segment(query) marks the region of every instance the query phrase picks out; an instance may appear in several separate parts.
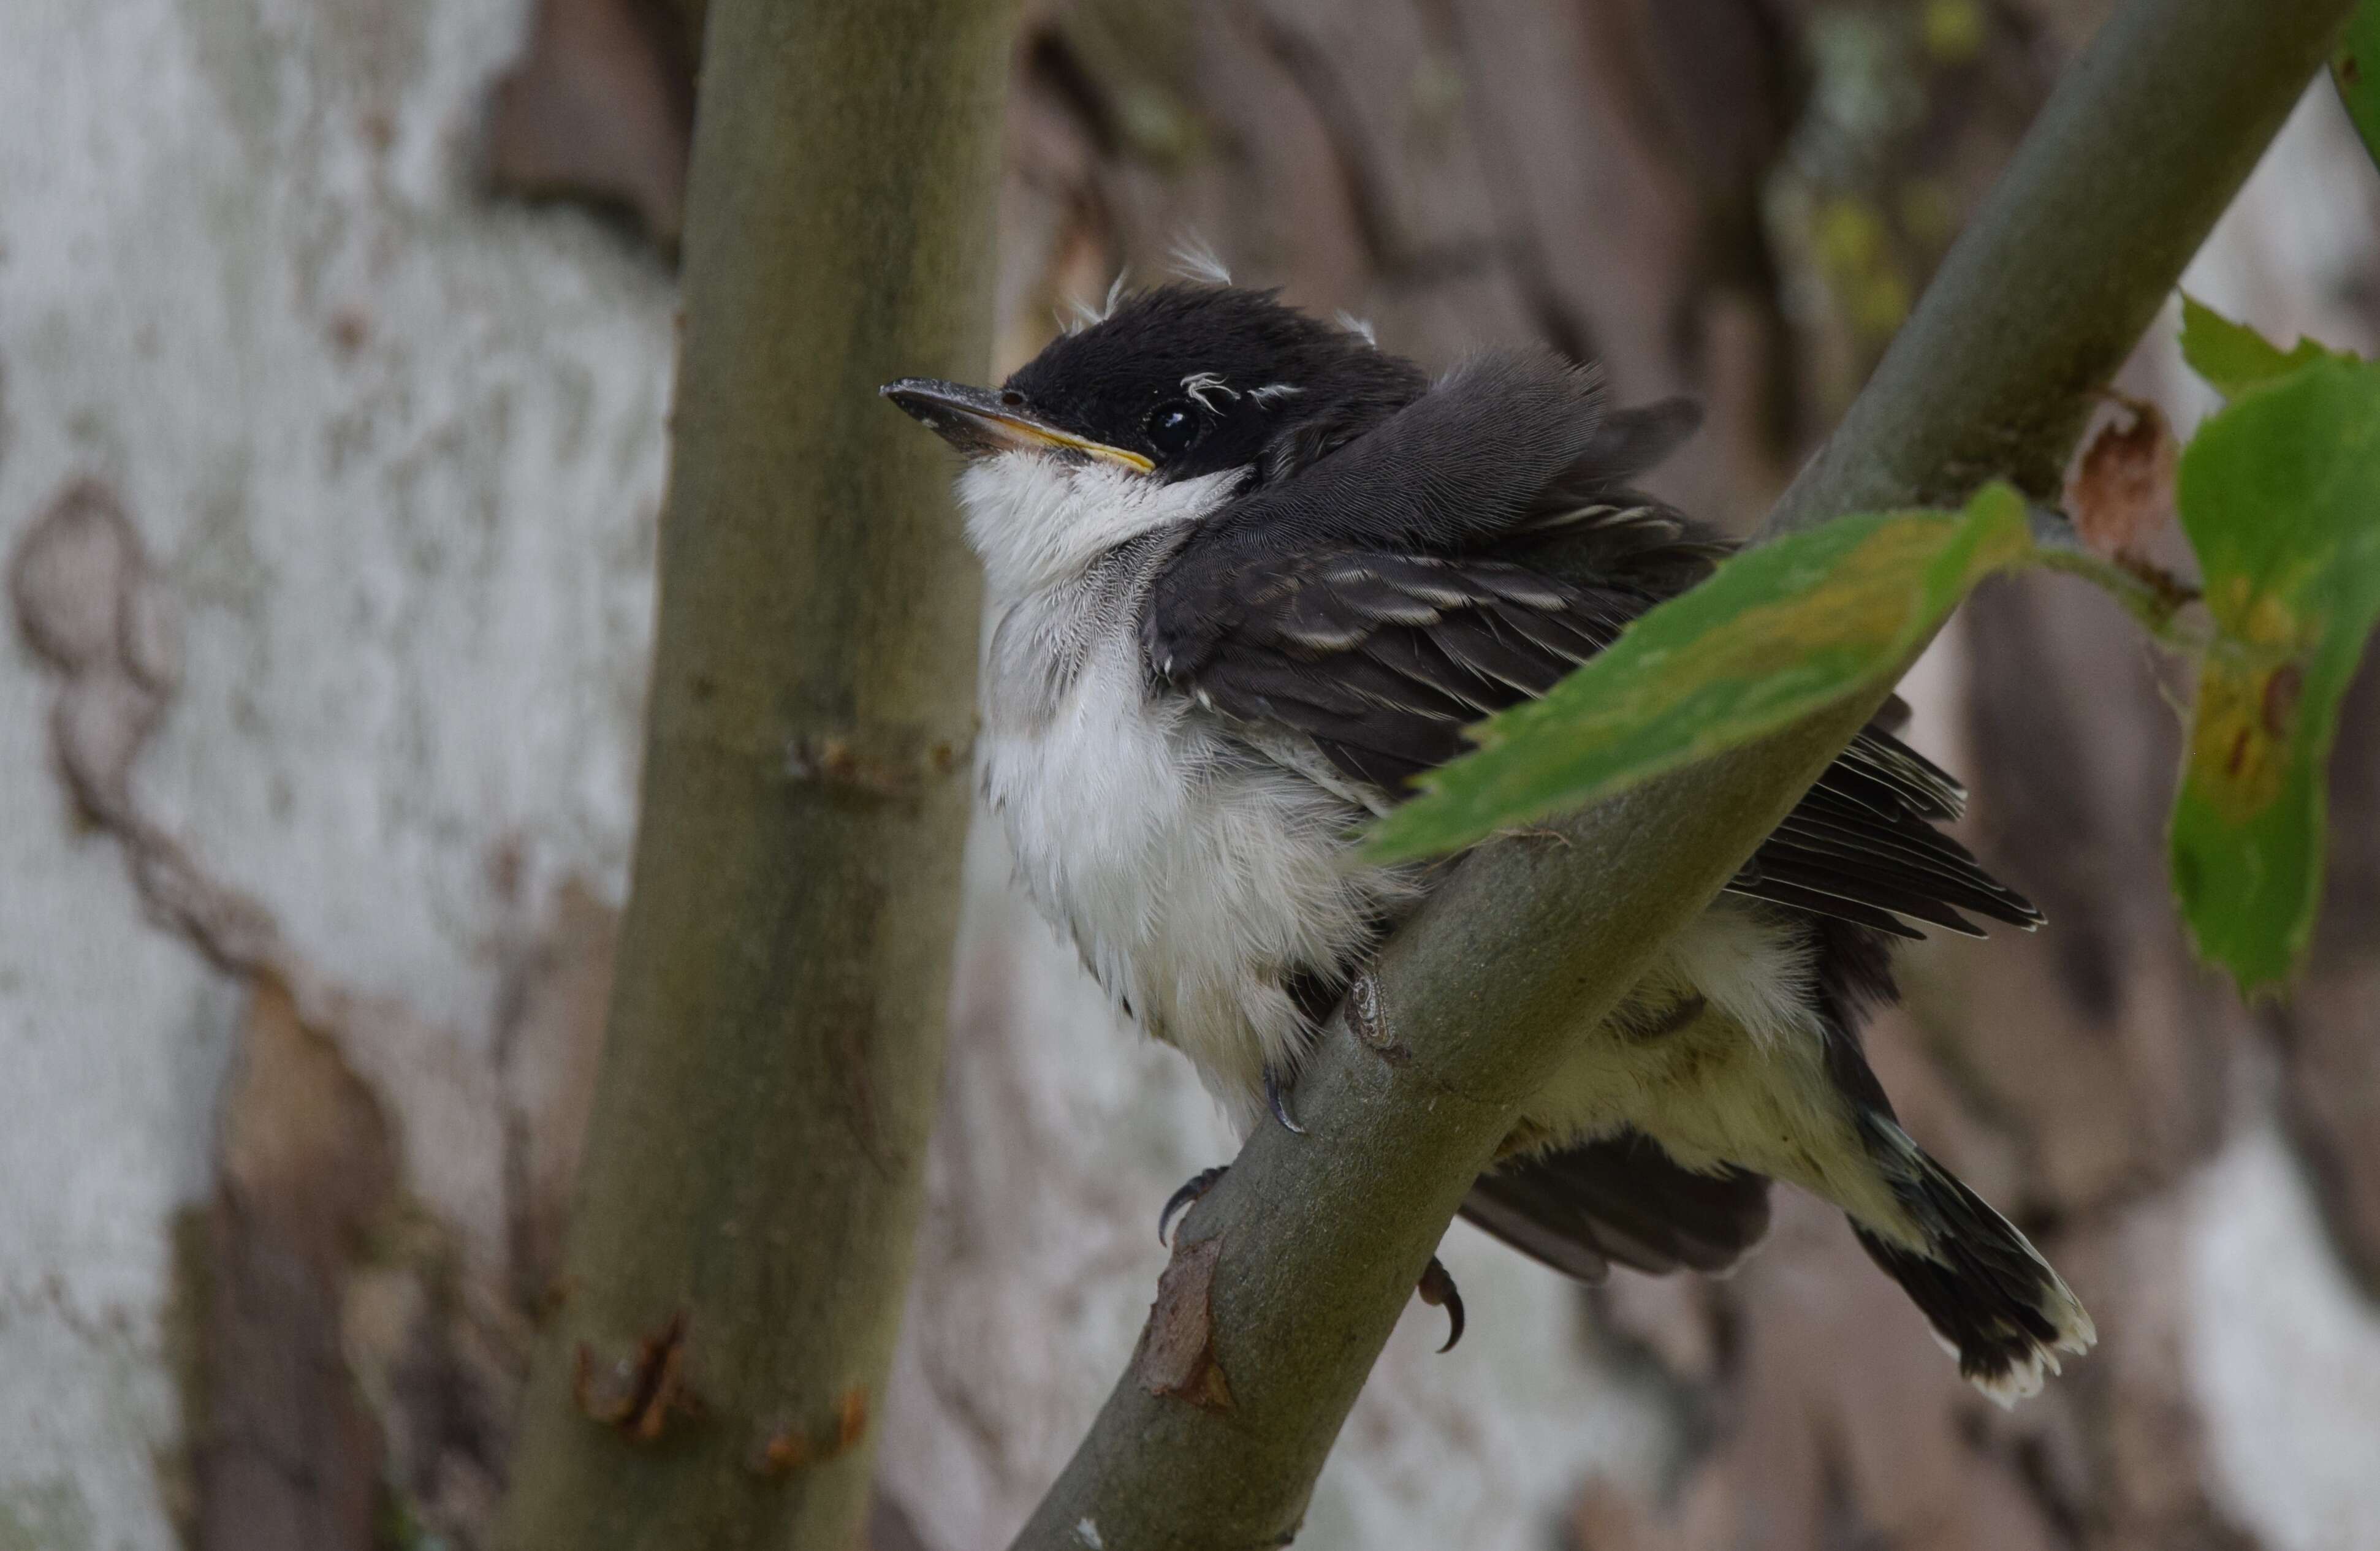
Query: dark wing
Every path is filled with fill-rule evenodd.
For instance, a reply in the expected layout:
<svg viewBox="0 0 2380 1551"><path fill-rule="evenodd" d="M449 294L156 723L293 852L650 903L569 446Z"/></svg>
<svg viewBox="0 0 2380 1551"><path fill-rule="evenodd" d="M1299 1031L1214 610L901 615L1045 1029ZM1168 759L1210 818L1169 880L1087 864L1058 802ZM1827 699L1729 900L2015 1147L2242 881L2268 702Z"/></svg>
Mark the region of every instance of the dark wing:
<svg viewBox="0 0 2380 1551"><path fill-rule="evenodd" d="M1271 722L1309 734L1340 769L1396 797L1411 779L1463 751L1463 727L1543 690L1611 640L1643 601L1560 583L1515 564L1349 548L1280 558L1219 578L1186 576L1181 556L1157 578L1146 622L1160 630L1184 592L1218 592L1232 598L1227 617L1196 604L1206 637L1174 649L1192 631L1169 631L1152 641L1151 661L1158 673L1213 709L1243 721Z"/></svg>
<svg viewBox="0 0 2380 1551"><path fill-rule="evenodd" d="M1768 1228L1768 1181L1761 1175L1732 1169L1714 1176L1692 1172L1672 1162L1658 1145L1632 1131L1621 1136L1528 1159L1479 1178L1460 1212L1466 1220L1553 1268L1587 1282L1603 1281L1613 1263L1657 1274L1682 1267L1708 1273L1725 1269L1757 1243Z"/></svg>
<svg viewBox="0 0 2380 1551"><path fill-rule="evenodd" d="M1413 777L1464 752L1463 726L1545 691L1684 579L1705 573L1719 547L1659 506L1609 504L1596 516L1575 519L1566 542L1601 546L1594 582L1567 581L1507 559L1420 555L1350 547L1243 558L1187 545L1154 583L1143 629L1154 672L1225 716L1305 733L1340 771L1397 801ZM1827 771L1731 883L1733 891L1905 937L1923 936L1913 921L1981 936L1970 915L2031 928L2041 917L2029 903L1988 875L1965 848L1933 826L1959 816L1965 795L1957 782L1877 725L1870 725ZM1220 596L1232 600L1221 609L1184 600Z"/></svg>
<svg viewBox="0 0 2380 1551"><path fill-rule="evenodd" d="M1394 803L1414 777L1463 752L1463 727L1546 690L1653 605L1696 584L1729 549L1725 542L1630 485L1691 432L1699 416L1684 400L1609 412L1596 376L1525 352L1476 359L1342 447L1273 458L1275 476L1195 528L1152 581L1141 621L1143 653L1153 674L1227 716L1307 734L1335 768ZM1838 759L1732 883L1735 891L1905 937L1922 936L1912 921L1979 936L1969 913L2030 928L2040 915L1934 825L1958 816L1965 795L1956 782L1891 736L1889 710Z"/></svg>
<svg viewBox="0 0 2380 1551"><path fill-rule="evenodd" d="M1910 921L1928 923L1975 938L1985 934L1963 911L2031 930L2045 919L2029 900L1994 878L1961 843L1934 827L1960 818L1966 794L1958 782L1873 722L1825 772L1732 881L1731 891L1906 938L1924 937Z"/></svg>

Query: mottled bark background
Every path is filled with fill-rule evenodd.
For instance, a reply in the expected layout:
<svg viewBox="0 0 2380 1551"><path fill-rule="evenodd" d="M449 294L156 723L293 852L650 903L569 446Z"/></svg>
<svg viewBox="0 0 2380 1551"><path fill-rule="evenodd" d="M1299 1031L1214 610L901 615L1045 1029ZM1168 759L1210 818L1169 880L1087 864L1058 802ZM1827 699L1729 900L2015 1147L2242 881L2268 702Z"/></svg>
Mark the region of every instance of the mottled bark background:
<svg viewBox="0 0 2380 1551"><path fill-rule="evenodd" d="M0 9L0 515L11 636L0 670L0 1551L476 1545L499 1487L528 1337L549 1304L625 878L661 489L697 0L32 0ZM1356 1548L2366 1548L2380 1535L2380 683L2357 693L2337 761L2332 891L2313 977L2289 1007L2250 1012L2189 963L2165 896L2159 839L2179 741L2156 660L2095 593L2052 579L1987 591L1912 678L1920 741L1976 789L1970 840L2050 912L2047 931L1910 954L1911 1005L1872 1037L1909 1125L2044 1242L2098 1315L2102 1350L2011 1415L1977 1401L1831 1214L1789 1195L1769 1244L1727 1282L1631 1278L1585 1295L1457 1226L1446 1245L1474 1326L1450 1357L1425 1310L1392 1342L1319 1488L1301 1545ZM2100 7L2085 0L1050 0L1026 6L1009 119L999 297L1003 370L1123 272L1155 279L1188 238L1306 307L1371 319L1388 346L1443 364L1480 343L1541 338L1605 362L1623 398L1692 390L1712 415L1664 490L1727 523L1748 525L1839 412ZM1160 1267L1155 1205L1231 1142L1181 1061L1119 1031L1063 947L1008 891L997 839L979 832L921 1268L880 1429L875 1551L964 1551L1002 1542L1062 1464L1129 1351ZM2380 347L2380 187L2325 88L2313 93L2191 273L2195 291L2271 332ZM2187 423L2209 406L2160 329L2122 382Z"/></svg>

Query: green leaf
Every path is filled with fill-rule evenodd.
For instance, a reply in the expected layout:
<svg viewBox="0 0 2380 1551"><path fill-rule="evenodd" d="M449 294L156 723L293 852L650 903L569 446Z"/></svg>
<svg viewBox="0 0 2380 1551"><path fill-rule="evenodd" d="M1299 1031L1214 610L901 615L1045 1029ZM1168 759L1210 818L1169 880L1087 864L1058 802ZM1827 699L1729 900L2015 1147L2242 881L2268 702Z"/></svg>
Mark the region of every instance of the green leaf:
<svg viewBox="0 0 2380 1551"><path fill-rule="evenodd" d="M2364 0L2351 16L2331 61L2331 75L2341 100L2374 163L2380 164L2380 0Z"/></svg>
<svg viewBox="0 0 2380 1551"><path fill-rule="evenodd" d="M2327 359L2352 359L2308 339L2302 339L2284 354L2252 329L2228 320L2185 294L2183 299L2182 353L2189 366L2227 399L2236 399L2250 391L2277 380L2313 362Z"/></svg>
<svg viewBox="0 0 2380 1551"><path fill-rule="evenodd" d="M2242 400L2205 422L2181 458L2178 485L2180 518L2204 567L2206 602L2218 636L2202 670L2184 774L2170 826L2171 870L2180 905L2201 957L2228 967L2245 991L2286 980L2306 949L2322 882L2326 765L2340 701L2380 611L2380 365L2325 358Z"/></svg>
<svg viewBox="0 0 2380 1551"><path fill-rule="evenodd" d="M2033 553L2023 500L2006 485L1980 491L1961 513L1912 512L1850 516L1729 558L1705 584L1652 610L1541 699L1500 714L1473 733L1483 747L1423 779L1426 794L1392 812L1376 830L1371 852L1377 861L1448 852L1555 810L1576 807L1687 762L1755 740L1840 698L1883 686L1982 576L2022 563Z"/></svg>

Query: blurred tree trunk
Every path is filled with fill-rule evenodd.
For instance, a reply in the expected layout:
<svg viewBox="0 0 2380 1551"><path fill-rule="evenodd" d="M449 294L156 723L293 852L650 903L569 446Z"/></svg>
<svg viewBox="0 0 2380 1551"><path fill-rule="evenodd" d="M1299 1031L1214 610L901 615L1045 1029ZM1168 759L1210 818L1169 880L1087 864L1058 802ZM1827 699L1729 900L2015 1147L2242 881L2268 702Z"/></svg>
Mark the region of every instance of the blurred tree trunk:
<svg viewBox="0 0 2380 1551"><path fill-rule="evenodd" d="M965 827L978 584L950 517L943 453L876 399L876 385L900 373L980 376L989 316L990 229L1008 12L970 0L725 0L711 9L692 171L680 368L639 834L607 1037L555 1315L539 1348L498 1539L506 1545L845 1547L858 1525L912 1243L940 1066Z"/></svg>

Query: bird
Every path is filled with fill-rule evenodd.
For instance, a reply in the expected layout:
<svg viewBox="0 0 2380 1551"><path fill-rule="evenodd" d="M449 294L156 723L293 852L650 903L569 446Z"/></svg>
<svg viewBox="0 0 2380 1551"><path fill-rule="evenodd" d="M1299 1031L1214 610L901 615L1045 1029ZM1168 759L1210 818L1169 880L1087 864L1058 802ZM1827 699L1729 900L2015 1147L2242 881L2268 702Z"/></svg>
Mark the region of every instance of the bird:
<svg viewBox="0 0 2380 1551"><path fill-rule="evenodd" d="M1218 276L1116 292L993 390L905 377L879 392L964 454L954 491L991 613L978 690L978 782L1012 849L1018 882L1128 1020L1185 1055L1244 1136L1268 1116L1299 1130L1285 1095L1342 995L1450 867L1366 862L1366 829L1414 794L1413 781L1464 752L1466 727L1548 690L1654 607L1706 579L1734 546L1637 485L1698 428L1691 399L1617 407L1599 372L1540 347L1484 350L1434 378L1344 315L1330 321ZM1867 1255L1907 1293L1973 1387L2009 1405L2096 1340L2083 1305L2022 1234L1908 1135L1862 1050L1862 1023L1895 998L1890 949L1931 927L1982 937L1976 917L2030 931L2043 916L1939 827L1961 814L1961 785L1895 735L1907 712L1896 699L1848 745L1731 881L1606 1016L1548 1032L1565 1053L1461 1207L1468 1221L1561 1273L1594 1283L1620 1266L1721 1272L1766 1233L1770 1181L1784 1180L1841 1208ZM1420 1290L1462 1326L1461 1300L1436 1261ZM1164 1221L1221 1172L1207 1169L1165 1206Z"/></svg>

